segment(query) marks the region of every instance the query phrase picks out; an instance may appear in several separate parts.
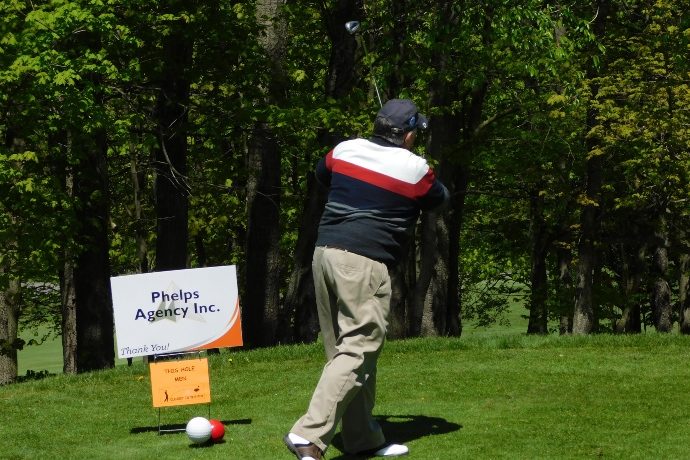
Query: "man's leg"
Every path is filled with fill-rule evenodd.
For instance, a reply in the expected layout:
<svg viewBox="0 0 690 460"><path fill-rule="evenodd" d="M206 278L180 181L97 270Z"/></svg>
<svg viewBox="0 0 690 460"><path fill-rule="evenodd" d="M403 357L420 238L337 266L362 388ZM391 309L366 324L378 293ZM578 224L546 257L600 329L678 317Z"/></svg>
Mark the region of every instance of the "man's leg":
<svg viewBox="0 0 690 460"><path fill-rule="evenodd" d="M346 251L325 248L321 256L320 267L315 263L315 284L319 284L317 278L322 276L331 293L337 300L338 309L337 318L338 335L335 346L336 352L326 365L312 397L307 413L294 425L291 432L311 441L324 451L328 446L342 417L351 401L366 384L370 376L375 375L376 362L385 338L391 291L390 279L385 265ZM315 252L315 262L319 257Z"/></svg>
<svg viewBox="0 0 690 460"><path fill-rule="evenodd" d="M356 453L379 447L385 443L385 438L380 426L373 416L372 413L375 403L376 383L376 371L369 375L365 383L350 403L342 417L341 432L345 451L349 453Z"/></svg>
<svg viewBox="0 0 690 460"><path fill-rule="evenodd" d="M322 340L327 361L330 361L336 353L336 344L339 332L339 327L337 323L338 311L337 297L330 287L328 281L328 277L323 265L324 247L316 247L315 250L312 263L312 270L315 288L315 297Z"/></svg>

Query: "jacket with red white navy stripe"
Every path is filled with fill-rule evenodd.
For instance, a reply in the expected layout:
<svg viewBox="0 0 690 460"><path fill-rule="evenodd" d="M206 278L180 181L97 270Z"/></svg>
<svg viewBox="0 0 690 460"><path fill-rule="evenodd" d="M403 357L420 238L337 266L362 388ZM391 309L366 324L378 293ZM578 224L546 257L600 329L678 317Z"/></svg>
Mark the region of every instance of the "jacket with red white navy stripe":
<svg viewBox="0 0 690 460"><path fill-rule="evenodd" d="M433 171L422 157L377 137L369 139L357 139L341 142L318 162L315 175L319 182L330 188L327 202L320 223L316 245L340 248L381 262L391 267L399 262L401 251L421 211L431 210L444 204L449 198L448 190L435 176Z"/></svg>

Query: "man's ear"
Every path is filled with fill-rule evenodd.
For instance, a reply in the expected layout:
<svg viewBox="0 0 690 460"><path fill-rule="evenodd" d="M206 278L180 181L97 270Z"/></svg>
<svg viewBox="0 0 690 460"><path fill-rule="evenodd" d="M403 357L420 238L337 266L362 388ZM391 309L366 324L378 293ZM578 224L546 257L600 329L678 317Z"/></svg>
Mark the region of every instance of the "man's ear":
<svg viewBox="0 0 690 460"><path fill-rule="evenodd" d="M416 131L413 130L406 133L403 139L403 143L402 146L410 151L414 145L414 143L416 139Z"/></svg>

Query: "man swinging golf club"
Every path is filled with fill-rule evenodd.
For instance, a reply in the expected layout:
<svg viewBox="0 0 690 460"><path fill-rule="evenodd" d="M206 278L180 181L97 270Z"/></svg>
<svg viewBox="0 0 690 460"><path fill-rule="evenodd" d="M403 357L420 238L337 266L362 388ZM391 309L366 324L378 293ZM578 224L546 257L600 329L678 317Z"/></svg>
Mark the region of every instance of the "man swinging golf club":
<svg viewBox="0 0 690 460"><path fill-rule="evenodd" d="M377 360L385 340L391 296L389 269L398 263L406 240L421 211L435 209L449 200L448 190L435 176L425 160L411 152L418 130L427 128L427 120L410 100L394 99L385 103L376 116L372 138L348 140L339 144L318 162L316 178L330 190L321 220L312 264L319 320L327 361L306 412L294 425L284 439L288 449L300 459L321 459L332 439L339 423L345 452L353 454L389 457L408 454L407 446L387 442L379 425L372 415L375 399Z"/></svg>

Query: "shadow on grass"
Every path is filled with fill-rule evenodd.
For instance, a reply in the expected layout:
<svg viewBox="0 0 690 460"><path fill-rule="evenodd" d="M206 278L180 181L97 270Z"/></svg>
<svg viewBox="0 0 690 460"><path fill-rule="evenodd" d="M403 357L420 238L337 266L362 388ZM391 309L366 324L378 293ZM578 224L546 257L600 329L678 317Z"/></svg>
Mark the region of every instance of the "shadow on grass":
<svg viewBox="0 0 690 460"><path fill-rule="evenodd" d="M403 444L413 440L428 436L445 434L456 431L462 428L462 425L448 421L439 417L432 417L421 415L393 415L389 416L380 416L376 417L384 433L387 440L392 443L399 443ZM337 457L334 457L330 460L337 460L369 458L365 456L361 456L344 454ZM341 435L337 434L334 438L332 444L341 451L344 451Z"/></svg>
<svg viewBox="0 0 690 460"><path fill-rule="evenodd" d="M184 432L186 428L186 424L166 424L159 426L135 427L130 430L130 434L138 434L150 432L159 432L161 435L166 434L170 434ZM244 425L253 423L251 419L239 419L235 420L220 420L225 425Z"/></svg>

